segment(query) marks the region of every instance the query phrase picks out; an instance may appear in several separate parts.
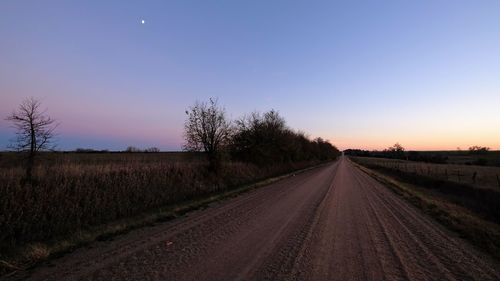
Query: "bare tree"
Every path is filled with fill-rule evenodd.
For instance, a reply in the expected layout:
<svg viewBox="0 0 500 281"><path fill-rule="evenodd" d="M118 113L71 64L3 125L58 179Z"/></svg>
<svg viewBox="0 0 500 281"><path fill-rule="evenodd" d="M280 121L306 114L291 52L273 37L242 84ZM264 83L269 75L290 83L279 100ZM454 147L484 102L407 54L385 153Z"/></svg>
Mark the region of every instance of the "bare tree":
<svg viewBox="0 0 500 281"><path fill-rule="evenodd" d="M384 150L384 152L390 156L390 158L403 159L405 159L405 150L403 146L401 144L397 143L392 146Z"/></svg>
<svg viewBox="0 0 500 281"><path fill-rule="evenodd" d="M210 166L212 169L217 170L220 162L220 153L229 142L231 134L231 122L227 119L225 111L222 107L219 107L216 99L211 98L208 102L196 102L195 105L186 110L187 119L185 123L185 143L183 147L185 150L192 151L203 151L207 154Z"/></svg>
<svg viewBox="0 0 500 281"><path fill-rule="evenodd" d="M146 149L145 148L144 152L151 153L159 153L160 151L160 149L156 147L150 147Z"/></svg>
<svg viewBox="0 0 500 281"><path fill-rule="evenodd" d="M476 146L469 147L469 153L472 154L485 154L491 149L488 147L483 147L475 145Z"/></svg>
<svg viewBox="0 0 500 281"><path fill-rule="evenodd" d="M54 119L46 115L46 111L40 109L41 105L40 101L32 97L25 99L19 106L17 110L7 117L6 120L12 122L12 127L16 129L16 137L10 147L21 152L27 152L26 175L27 180L31 182L33 169L35 162L35 158L39 151L54 149L53 141L55 134L55 130L57 126Z"/></svg>
<svg viewBox="0 0 500 281"><path fill-rule="evenodd" d="M132 153L138 153L143 151L141 149L134 146L128 146L125 151L125 152Z"/></svg>

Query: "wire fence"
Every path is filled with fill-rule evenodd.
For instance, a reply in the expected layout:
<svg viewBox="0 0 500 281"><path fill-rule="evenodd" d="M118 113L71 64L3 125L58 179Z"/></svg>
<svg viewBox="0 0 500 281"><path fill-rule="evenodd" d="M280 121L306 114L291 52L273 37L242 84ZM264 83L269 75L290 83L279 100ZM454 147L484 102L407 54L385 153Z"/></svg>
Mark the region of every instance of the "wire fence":
<svg viewBox="0 0 500 281"><path fill-rule="evenodd" d="M500 190L500 167L493 167L466 165L444 164L438 164L417 162L393 159L361 157L353 157L358 163L374 166L382 167L397 171L443 180L472 185L477 187L488 188L492 188Z"/></svg>

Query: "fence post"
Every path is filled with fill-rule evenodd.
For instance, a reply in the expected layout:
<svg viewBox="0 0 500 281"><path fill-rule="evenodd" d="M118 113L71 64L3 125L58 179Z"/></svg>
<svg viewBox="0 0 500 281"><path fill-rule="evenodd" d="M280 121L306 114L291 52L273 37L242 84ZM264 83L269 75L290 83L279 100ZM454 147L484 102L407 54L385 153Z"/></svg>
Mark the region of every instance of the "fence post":
<svg viewBox="0 0 500 281"><path fill-rule="evenodd" d="M457 170L457 175L459 183L461 181L460 178L461 174L460 176L460 170Z"/></svg>
<svg viewBox="0 0 500 281"><path fill-rule="evenodd" d="M497 181L499 188L500 186L500 179L498 175L499 174L496 174Z"/></svg>
<svg viewBox="0 0 500 281"><path fill-rule="evenodd" d="M445 169L445 175L447 181L448 179L448 173L446 167Z"/></svg>
<svg viewBox="0 0 500 281"><path fill-rule="evenodd" d="M473 173L472 180L475 185L476 181L477 171L476 171Z"/></svg>

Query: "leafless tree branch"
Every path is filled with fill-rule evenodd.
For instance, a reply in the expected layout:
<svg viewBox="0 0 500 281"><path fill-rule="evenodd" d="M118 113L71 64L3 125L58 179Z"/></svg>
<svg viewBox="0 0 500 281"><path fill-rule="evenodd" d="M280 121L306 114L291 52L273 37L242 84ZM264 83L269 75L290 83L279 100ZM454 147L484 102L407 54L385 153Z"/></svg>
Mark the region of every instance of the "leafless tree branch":
<svg viewBox="0 0 500 281"><path fill-rule="evenodd" d="M24 100L19 106L17 110L12 112L13 113L5 119L13 124L11 126L16 130L16 136L11 143L10 147L20 152L28 152L28 158L26 170L27 178L30 180L32 176L32 171L36 155L39 151L50 150L54 148L54 144L55 130L58 125L55 120L46 114L46 110L40 110L41 102L33 97L31 97Z"/></svg>

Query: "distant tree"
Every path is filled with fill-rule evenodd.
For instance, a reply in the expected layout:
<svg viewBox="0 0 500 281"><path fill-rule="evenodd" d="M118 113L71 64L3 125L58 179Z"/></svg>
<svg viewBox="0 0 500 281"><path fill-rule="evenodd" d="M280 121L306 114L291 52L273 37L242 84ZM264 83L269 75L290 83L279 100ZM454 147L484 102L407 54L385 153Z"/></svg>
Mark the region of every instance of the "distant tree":
<svg viewBox="0 0 500 281"><path fill-rule="evenodd" d="M151 153L156 153L160 152L160 149L156 147L152 147L145 149L144 152Z"/></svg>
<svg viewBox="0 0 500 281"><path fill-rule="evenodd" d="M92 153L97 152L96 150L89 148L78 148L74 151L77 153Z"/></svg>
<svg viewBox="0 0 500 281"><path fill-rule="evenodd" d="M384 152L387 156L392 158L403 159L405 154L405 150L403 146L398 143L397 143L392 146L384 150Z"/></svg>
<svg viewBox="0 0 500 281"><path fill-rule="evenodd" d="M347 155L351 156L368 157L373 157L375 152L377 151L370 152L372 151L357 149L346 149L345 151L344 149L344 154Z"/></svg>
<svg viewBox="0 0 500 281"><path fill-rule="evenodd" d="M322 138L317 138L313 141L318 145L319 151L320 160L324 160L333 159L337 157L340 153L340 151L333 145L327 140L323 140Z"/></svg>
<svg viewBox="0 0 500 281"><path fill-rule="evenodd" d="M186 110L187 119L184 128L185 143L183 146L184 150L191 151L204 151L208 157L210 168L213 170L218 170L221 158L221 154L231 139L232 127L231 122L227 119L225 109L219 106L216 99L210 98L208 102L197 102L191 107Z"/></svg>
<svg viewBox="0 0 500 281"><path fill-rule="evenodd" d="M53 142L57 125L54 119L46 115L46 111L41 109L41 102L33 97L25 99L19 106L17 110L7 117L6 120L12 122L13 128L16 128L16 137L10 147L18 151L27 153L26 170L26 179L31 182L33 169L38 152L46 150L52 150L55 146Z"/></svg>
<svg viewBox="0 0 500 281"><path fill-rule="evenodd" d="M405 150L403 146L398 143L396 143L396 144L389 148L392 151L400 152L404 152Z"/></svg>
<svg viewBox="0 0 500 281"><path fill-rule="evenodd" d="M109 153L109 150L106 149L98 150L90 148L77 148L75 151L75 153Z"/></svg>
<svg viewBox="0 0 500 281"><path fill-rule="evenodd" d="M405 150L403 146L398 143L397 143L392 146L384 150L386 152L404 152Z"/></svg>
<svg viewBox="0 0 500 281"><path fill-rule="evenodd" d="M469 148L469 153L474 154L486 154L490 149L489 147L485 147L477 146L478 145L470 147Z"/></svg>
<svg viewBox="0 0 500 281"><path fill-rule="evenodd" d="M126 152L131 153L135 153L142 152L142 150L141 149L134 146L128 146L125 151Z"/></svg>

